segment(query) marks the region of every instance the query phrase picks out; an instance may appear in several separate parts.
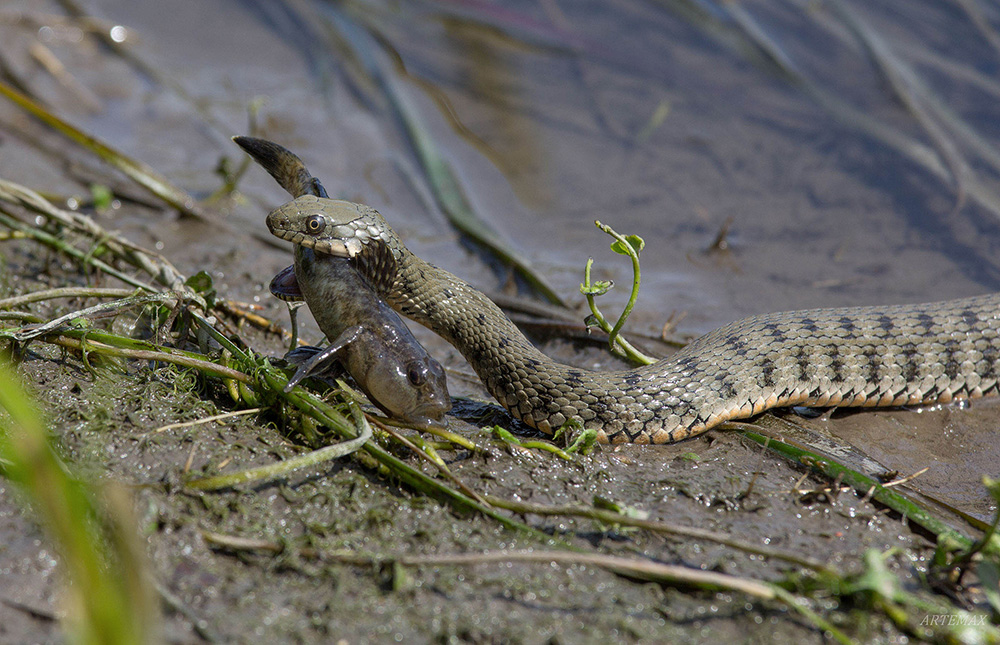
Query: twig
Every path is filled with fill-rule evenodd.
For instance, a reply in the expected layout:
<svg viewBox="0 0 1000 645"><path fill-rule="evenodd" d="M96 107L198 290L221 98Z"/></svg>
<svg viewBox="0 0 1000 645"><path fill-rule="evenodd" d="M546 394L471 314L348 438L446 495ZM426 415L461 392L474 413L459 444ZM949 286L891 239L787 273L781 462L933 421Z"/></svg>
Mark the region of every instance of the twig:
<svg viewBox="0 0 1000 645"><path fill-rule="evenodd" d="M252 414L261 412L263 408L251 408L248 409L229 412L191 421L168 424L150 431L153 434L165 432L171 430L199 425L230 418Z"/></svg>
<svg viewBox="0 0 1000 645"><path fill-rule="evenodd" d="M552 505L536 504L512 500L486 495L485 499L493 506L521 514L530 514L544 516L566 516L581 517L598 521L610 525L630 526L657 533L673 535L714 542L748 553L759 555L794 564L815 571L827 574L838 575L831 567L809 557L781 551L768 547L749 543L723 534L699 528L638 518L607 510L592 507L569 505Z"/></svg>
<svg viewBox="0 0 1000 645"><path fill-rule="evenodd" d="M64 287L38 291L4 299L0 299L0 309L9 309L24 304L52 299L65 298L104 298L108 297L119 298L134 296L136 292L132 289L88 287Z"/></svg>

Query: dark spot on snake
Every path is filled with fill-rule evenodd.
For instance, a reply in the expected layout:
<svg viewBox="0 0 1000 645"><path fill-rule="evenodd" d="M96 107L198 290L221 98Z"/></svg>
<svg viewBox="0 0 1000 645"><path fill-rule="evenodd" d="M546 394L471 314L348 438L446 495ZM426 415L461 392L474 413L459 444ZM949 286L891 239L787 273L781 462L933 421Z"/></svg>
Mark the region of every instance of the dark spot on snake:
<svg viewBox="0 0 1000 645"><path fill-rule="evenodd" d="M974 310L968 309L964 309L961 313L962 318L964 322L974 329L978 328L978 326L981 322L978 315Z"/></svg>
<svg viewBox="0 0 1000 645"><path fill-rule="evenodd" d="M487 320L486 316L482 313L481 312L476 314L476 317L479 324L484 325L486 324L486 320Z"/></svg>
<svg viewBox="0 0 1000 645"><path fill-rule="evenodd" d="M831 381L837 383L841 383L845 381L844 367L845 365L840 353L840 348L835 344L831 344L826 347L827 353L831 360L830 368L832 371Z"/></svg>
<svg viewBox="0 0 1000 645"><path fill-rule="evenodd" d="M983 359L987 362L987 366L981 375L983 378L990 379L995 379L997 375L998 360L1000 360L1000 352L997 347L991 345L983 350Z"/></svg>
<svg viewBox="0 0 1000 645"><path fill-rule="evenodd" d="M732 382L728 380L723 381L719 392L722 397L727 399L731 399L737 397L737 392Z"/></svg>
<svg viewBox="0 0 1000 645"><path fill-rule="evenodd" d="M697 357L691 356L685 356L685 357L678 359L677 362L678 367L685 369L690 369L696 366L698 362Z"/></svg>
<svg viewBox="0 0 1000 645"><path fill-rule="evenodd" d="M637 374L633 372L626 375L624 378L625 383L629 385L634 387L641 381L641 377Z"/></svg>
<svg viewBox="0 0 1000 645"><path fill-rule="evenodd" d="M935 318L925 312L923 312L917 315L917 320L919 324L923 329L925 333L929 333L935 324Z"/></svg>
<svg viewBox="0 0 1000 645"><path fill-rule="evenodd" d="M852 331L856 329L856 325L854 319L848 316L844 316L839 319L840 327L845 330Z"/></svg>
<svg viewBox="0 0 1000 645"><path fill-rule="evenodd" d="M906 361L901 365L904 382L909 383L916 381L918 374L918 366L914 359L918 354L917 348L912 344L907 344L899 353Z"/></svg>
<svg viewBox="0 0 1000 645"><path fill-rule="evenodd" d="M955 354L961 350L960 342L952 336L944 342L944 349L946 356L943 361L944 367L944 374L948 379L953 381L957 379L961 365L955 358Z"/></svg>
<svg viewBox="0 0 1000 645"><path fill-rule="evenodd" d="M863 366L865 380L870 383L875 383L879 381L881 377L881 369L882 363L881 356L873 345L867 345L862 349L862 354L866 359Z"/></svg>
<svg viewBox="0 0 1000 645"><path fill-rule="evenodd" d="M777 323L767 323L762 326L762 332L770 338L776 343L783 343L787 337L785 330Z"/></svg>
<svg viewBox="0 0 1000 645"><path fill-rule="evenodd" d="M895 324L892 318L886 315L881 315L876 321L879 327L880 328L885 331L888 332L895 328Z"/></svg>
<svg viewBox="0 0 1000 645"><path fill-rule="evenodd" d="M806 381L808 376L808 372L811 364L810 359L806 351L805 347L799 346L796 356L797 365L799 369L798 379L801 381Z"/></svg>
<svg viewBox="0 0 1000 645"><path fill-rule="evenodd" d="M449 299L454 297L454 293L449 289L445 289L441 292L443 297Z"/></svg>
<svg viewBox="0 0 1000 645"><path fill-rule="evenodd" d="M738 356L745 356L748 352L748 347L744 339L738 336L731 336L726 339L725 344Z"/></svg>
<svg viewBox="0 0 1000 645"><path fill-rule="evenodd" d="M776 367L773 361L769 359L765 359L758 364L761 373L761 377L760 381L762 386L768 388L774 387L775 384L774 379L774 374Z"/></svg>
<svg viewBox="0 0 1000 645"><path fill-rule="evenodd" d="M819 328L815 320L808 318L803 318L800 322L801 325L805 330L813 332L818 331Z"/></svg>

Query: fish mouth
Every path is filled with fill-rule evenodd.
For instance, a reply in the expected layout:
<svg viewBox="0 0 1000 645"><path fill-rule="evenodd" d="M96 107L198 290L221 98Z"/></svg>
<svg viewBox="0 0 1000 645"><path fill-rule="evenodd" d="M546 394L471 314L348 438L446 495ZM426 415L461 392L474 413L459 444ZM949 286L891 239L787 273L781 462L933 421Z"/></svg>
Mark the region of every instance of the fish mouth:
<svg viewBox="0 0 1000 645"><path fill-rule="evenodd" d="M339 257L348 258L353 258L360 254L363 249L363 242L355 237L345 239L335 238L328 238L321 240L313 240L313 244L307 244L303 242L303 246L309 246L316 251Z"/></svg>

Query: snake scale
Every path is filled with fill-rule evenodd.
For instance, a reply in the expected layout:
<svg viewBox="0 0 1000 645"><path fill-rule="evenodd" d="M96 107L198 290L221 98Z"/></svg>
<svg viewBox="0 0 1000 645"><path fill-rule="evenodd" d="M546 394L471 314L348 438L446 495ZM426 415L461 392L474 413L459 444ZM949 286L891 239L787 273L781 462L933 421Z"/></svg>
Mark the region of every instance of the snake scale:
<svg viewBox="0 0 1000 645"><path fill-rule="evenodd" d="M1000 373L1000 293L928 304L818 309L761 315L739 320L700 337L675 354L652 365L616 371L594 372L557 363L534 348L489 298L460 279L412 255L378 212L364 205L306 195L270 212L267 227L277 236L321 253L349 258L379 294L398 312L428 327L454 345L471 364L492 395L515 416L541 431L550 433L572 418L597 431L600 440L612 442L667 443L691 437L728 420L745 418L778 406L890 406L949 401L997 393Z"/></svg>

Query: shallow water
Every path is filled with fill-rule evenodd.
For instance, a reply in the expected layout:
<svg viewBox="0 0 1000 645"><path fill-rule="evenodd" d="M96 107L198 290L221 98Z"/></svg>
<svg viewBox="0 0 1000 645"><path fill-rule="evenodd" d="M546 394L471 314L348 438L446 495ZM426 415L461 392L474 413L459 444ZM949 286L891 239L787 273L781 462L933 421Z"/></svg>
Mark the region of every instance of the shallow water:
<svg viewBox="0 0 1000 645"><path fill-rule="evenodd" d="M477 213L523 254L566 300L577 305L584 260L595 256L597 276L629 284L629 264L608 251L608 239L592 225L595 218L644 239L642 294L630 327L654 335L671 314L685 312L678 331L697 335L739 317L775 310L948 299L1000 289L1000 218L975 200L860 130L749 55L730 14L717 10L715 19L692 23L665 2L353 2L337 5L372 29L402 65L388 68L456 172ZM418 254L486 289L499 289L508 277L462 243L435 206L414 155L383 95L349 56L331 53L330 7L316 1L279 5L265 2L217 0L159 3L95 0L87 8L110 23L128 26L127 47L163 75L157 81L70 30L4 25L4 55L63 116L153 167L199 198L220 186L214 170L222 157L239 164L243 156L228 137L249 132L249 105L260 98L257 133L293 149L332 194L377 206ZM986 402L971 409L869 412L809 422L904 475L931 466L913 485L985 520L996 511L979 482L1000 463L996 404ZM1000 57L954 4L940 2L849 3L850 7L943 101L995 146L998 102L991 87ZM291 261L289 251L262 243L264 212L287 198L261 170L251 167L239 187L250 199L230 205L219 215L238 232L230 234L166 213L154 221L123 208L105 221L145 244L155 244L186 273L212 266L218 287L231 297L262 303L273 318L284 316L265 288L272 275ZM818 88L926 146L930 141L844 26L829 12L800 3L742 2L740 6ZM0 126L10 137L0 149L0 175L33 187L80 192L80 184L67 183L58 156L40 156L14 134L24 119L0 103ZM26 52L38 37L100 102L99 112L41 72ZM419 329L429 349L451 365L460 365L453 349ZM972 168L985 187L996 189L996 174L977 161ZM708 252L721 227L728 226L727 250ZM626 301L621 285L606 298L609 311ZM38 12L37 4L13 2L4 11ZM604 360L589 354L572 359L592 367ZM453 394L474 390L453 378ZM56 150L68 145L47 137Z"/></svg>

